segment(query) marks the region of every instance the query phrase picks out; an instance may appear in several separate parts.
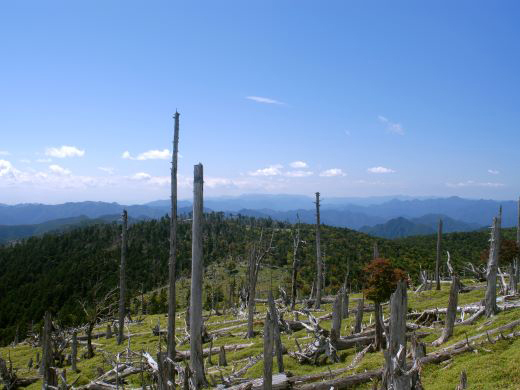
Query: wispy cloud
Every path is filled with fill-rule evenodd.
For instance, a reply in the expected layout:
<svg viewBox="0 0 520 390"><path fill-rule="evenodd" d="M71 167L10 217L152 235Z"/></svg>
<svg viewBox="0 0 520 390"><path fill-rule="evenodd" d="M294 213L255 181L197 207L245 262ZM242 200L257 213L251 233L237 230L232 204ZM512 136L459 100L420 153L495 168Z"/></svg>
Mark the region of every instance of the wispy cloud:
<svg viewBox="0 0 520 390"><path fill-rule="evenodd" d="M10 152L9 151L1 150L0 151L0 156L9 156L10 154Z"/></svg>
<svg viewBox="0 0 520 390"><path fill-rule="evenodd" d="M30 164L31 162L31 160L27 159L20 159L19 161L22 163L26 164Z"/></svg>
<svg viewBox="0 0 520 390"><path fill-rule="evenodd" d="M381 174L391 173L395 173L395 170L388 168L380 166L375 167L369 168L366 170L370 173Z"/></svg>
<svg viewBox="0 0 520 390"><path fill-rule="evenodd" d="M488 172L490 174L494 175L498 175L500 172L497 170L492 169L488 169L487 173Z"/></svg>
<svg viewBox="0 0 520 390"><path fill-rule="evenodd" d="M65 146L57 147L47 148L45 152L45 155L52 157L59 158L76 157L80 157L84 156L86 150L82 150L74 146L70 146L64 145Z"/></svg>
<svg viewBox="0 0 520 390"><path fill-rule="evenodd" d="M279 164L274 164L276 165L271 165L265 168L260 169L247 173L251 176L277 176L282 175L282 171L280 170L284 167L283 166Z"/></svg>
<svg viewBox="0 0 520 390"><path fill-rule="evenodd" d="M285 173L285 176L290 177L307 177L313 175L313 172L311 171L297 170L295 171L289 171Z"/></svg>
<svg viewBox="0 0 520 390"><path fill-rule="evenodd" d="M56 164L54 164L49 166L49 170L53 173L59 175L66 176L71 174L71 171L60 166Z"/></svg>
<svg viewBox="0 0 520 390"><path fill-rule="evenodd" d="M253 96L247 96L246 99L254 101L258 103L266 104L285 105L285 103L277 100L265 97Z"/></svg>
<svg viewBox="0 0 520 390"><path fill-rule="evenodd" d="M319 175L322 177L329 177L346 176L346 172L345 174L342 169L338 168L332 168L321 172Z"/></svg>
<svg viewBox="0 0 520 390"><path fill-rule="evenodd" d="M137 156L135 157L131 155L129 151L125 151L121 156L123 159L136 160L150 160L157 159L166 160L170 158L171 154L169 150L168 149L165 149L161 150L151 150L141 153Z"/></svg>
<svg viewBox="0 0 520 390"><path fill-rule="evenodd" d="M115 169L112 167L98 167L98 169L110 175L113 175L115 173Z"/></svg>
<svg viewBox="0 0 520 390"><path fill-rule="evenodd" d="M403 126L399 123L393 122L391 121L387 118L379 114L378 119L378 120L386 126L387 131L396 134L400 135L404 135L405 132Z"/></svg>
<svg viewBox="0 0 520 390"><path fill-rule="evenodd" d="M302 161L295 161L289 164L292 168L307 168L308 166L308 164L306 162Z"/></svg>
<svg viewBox="0 0 520 390"><path fill-rule="evenodd" d="M506 186L502 183L496 182L478 182L471 180L466 180L468 181L464 181L455 183L446 183L446 186L453 188L470 187L494 187L494 188Z"/></svg>
<svg viewBox="0 0 520 390"><path fill-rule="evenodd" d="M41 163L48 163L52 161L52 159L48 158L40 158L36 160L36 162Z"/></svg>

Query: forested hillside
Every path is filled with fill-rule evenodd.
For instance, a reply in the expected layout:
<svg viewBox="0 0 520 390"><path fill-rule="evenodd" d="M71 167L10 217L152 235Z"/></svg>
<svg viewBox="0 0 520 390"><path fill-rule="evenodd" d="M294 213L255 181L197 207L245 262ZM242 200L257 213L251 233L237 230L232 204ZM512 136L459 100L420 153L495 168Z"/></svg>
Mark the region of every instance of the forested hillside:
<svg viewBox="0 0 520 390"><path fill-rule="evenodd" d="M117 285L120 253L120 225L113 223L89 226L59 234L47 234L41 237L33 237L13 246L0 247L0 343L4 344L13 340L18 328L19 336L23 337L32 325L40 322L46 309L50 309L64 326L85 323L84 314L78 301L92 301ZM322 244L325 267L325 293L336 292L342 282L349 263L353 291L362 288L363 276L360 268L373 257L373 243L377 242L380 254L413 275L417 274L419 266L433 270L436 236L424 236L395 240L377 239L348 229L322 226ZM247 247L257 239L262 229L269 232L274 229L274 250L265 264L287 274L286 287L290 284L290 266L292 262L292 234L295 225L248 217L226 218L223 213L206 214L204 229L204 264L218 263L232 271L247 260ZM165 218L135 223L129 228L128 264L127 275L129 295L133 296L166 285L167 277L169 219ZM448 233L443 237L443 248L449 250L456 267L466 261L479 262L482 251L488 247L488 232ZM314 277L315 249L314 226L301 224L302 245L300 250L301 268L298 282L300 294L308 294ZM178 274L182 277L189 275L191 263L191 220L179 222ZM225 292L230 280L220 280L218 288ZM503 236L512 238L513 232L505 228ZM239 274L237 284L242 283L243 275Z"/></svg>

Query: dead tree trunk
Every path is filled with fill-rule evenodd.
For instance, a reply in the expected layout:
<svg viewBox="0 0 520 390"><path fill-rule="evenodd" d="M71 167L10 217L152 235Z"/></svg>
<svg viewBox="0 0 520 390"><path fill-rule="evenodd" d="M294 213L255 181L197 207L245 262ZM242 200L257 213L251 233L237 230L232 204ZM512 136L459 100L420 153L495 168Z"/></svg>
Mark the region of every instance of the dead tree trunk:
<svg viewBox="0 0 520 390"><path fill-rule="evenodd" d="M454 275L452 278L452 283L450 291L449 301L447 309L445 324L441 337L433 343L436 347L437 346L445 342L453 335L453 331L456 318L457 314L458 296L460 285L458 276Z"/></svg>
<svg viewBox="0 0 520 390"><path fill-rule="evenodd" d="M39 374L44 376L44 385L48 384L48 374L49 370L53 364L53 355L51 334L52 330L52 321L50 311L46 311L44 317L44 324L42 336L42 357L39 369Z"/></svg>
<svg viewBox="0 0 520 390"><path fill-rule="evenodd" d="M364 299L362 296L358 301L356 316L355 321L354 333L360 333L361 331L363 318L364 310Z"/></svg>
<svg viewBox="0 0 520 390"><path fill-rule="evenodd" d="M377 241L375 241L373 247L373 259L379 258L380 255L379 254L378 246Z"/></svg>
<svg viewBox="0 0 520 390"><path fill-rule="evenodd" d="M456 390L463 390L467 389L467 375L465 371L462 371L460 377L460 381L456 388Z"/></svg>
<svg viewBox="0 0 520 390"><path fill-rule="evenodd" d="M440 290L441 289L440 278L440 274L441 252L441 245L442 237L443 223L442 219L439 219L438 228L437 240L436 253L435 275L436 285L436 290Z"/></svg>
<svg viewBox="0 0 520 390"><path fill-rule="evenodd" d="M279 374L284 372L283 355L283 347L281 339L279 322L279 318L272 293L270 290L268 297L268 301L270 317L274 325L273 334L275 345L275 351L277 359L278 370Z"/></svg>
<svg viewBox="0 0 520 390"><path fill-rule="evenodd" d="M263 244L263 229L261 232L259 242L252 244L249 255L248 280L248 298L247 302L248 310L248 320L246 338L250 338L254 337L253 323L255 308L256 287L260 265L264 257L271 251L274 234L274 229L273 229L269 243L264 249Z"/></svg>
<svg viewBox="0 0 520 390"><path fill-rule="evenodd" d="M72 336L71 355L71 369L75 372L77 372L77 349L78 345L77 338L77 333L78 332L74 331Z"/></svg>
<svg viewBox="0 0 520 390"><path fill-rule="evenodd" d="M347 278L345 278L345 281L342 290L342 295L343 293L342 300L342 311L341 309L342 314L342 318L344 319L348 318L349 312L349 296L347 288Z"/></svg>
<svg viewBox="0 0 520 390"><path fill-rule="evenodd" d="M486 280L487 278L487 287L485 297L485 312L487 317L497 314L498 308L496 302L496 290L497 274L499 254L499 218L494 217L491 233L489 256L487 267Z"/></svg>
<svg viewBox="0 0 520 390"><path fill-rule="evenodd" d="M203 168L202 164L194 165L194 193L192 223L192 262L191 283L190 306L190 360L195 388L199 389L207 385L204 370L202 343L202 299L203 277L203 173Z"/></svg>
<svg viewBox="0 0 520 390"><path fill-rule="evenodd" d="M316 283L316 297L314 307L319 310L321 302L322 278L322 269L321 248L320 225L320 193L316 191L316 202L315 200L316 208L316 266L317 270Z"/></svg>
<svg viewBox="0 0 520 390"><path fill-rule="evenodd" d="M264 390L272 390L272 372L273 350L273 345L274 327L278 324L274 324L272 319L269 313L267 313L264 325L264 355L263 386Z"/></svg>
<svg viewBox="0 0 520 390"><path fill-rule="evenodd" d="M123 341L124 335L124 324L126 313L125 305L126 299L126 265L127 243L127 228L128 218L127 211L123 209L122 218L121 250L120 275L120 281L119 285L120 289L119 304L119 313L118 317L119 321L118 326L118 333L117 342L119 346Z"/></svg>
<svg viewBox="0 0 520 390"><path fill-rule="evenodd" d="M379 302L374 302L375 329L374 346L376 351L382 350L381 349L383 345L383 329L382 310L381 303Z"/></svg>
<svg viewBox="0 0 520 390"><path fill-rule="evenodd" d="M407 304L407 296L406 283L403 281L399 281L396 290L391 296L390 305L389 343L388 348L385 352L385 367L383 377L382 389L387 389L404 390L411 389L411 378L405 374L406 368L406 326Z"/></svg>
<svg viewBox="0 0 520 390"><path fill-rule="evenodd" d="M219 365L220 367L224 367L227 366L226 354L224 346L222 346L220 347L219 356Z"/></svg>
<svg viewBox="0 0 520 390"><path fill-rule="evenodd" d="M177 181L178 159L179 125L179 114L177 111L174 116L174 127L173 150L171 173L171 206L170 225L169 260L169 288L168 311L168 328L167 351L167 357L173 361L175 356L175 328L176 306L176 263L177 241ZM174 384L175 371L172 365L168 364L169 377Z"/></svg>
<svg viewBox="0 0 520 390"><path fill-rule="evenodd" d="M335 337L340 338L341 334L342 311L342 292L340 291L337 295L333 304L332 313L332 322L331 331L335 332Z"/></svg>
<svg viewBox="0 0 520 390"><path fill-rule="evenodd" d="M300 231L299 216L298 216L298 221L297 225L296 232L293 236L293 264L292 268L291 289L291 302L290 309L292 312L295 308L297 294L297 275L299 263L298 256L298 250L300 242Z"/></svg>

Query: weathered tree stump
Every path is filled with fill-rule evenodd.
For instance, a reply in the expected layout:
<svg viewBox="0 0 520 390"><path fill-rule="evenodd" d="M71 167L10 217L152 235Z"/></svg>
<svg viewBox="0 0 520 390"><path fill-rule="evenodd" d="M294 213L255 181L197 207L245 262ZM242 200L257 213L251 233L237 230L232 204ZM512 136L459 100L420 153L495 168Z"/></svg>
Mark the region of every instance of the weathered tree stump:
<svg viewBox="0 0 520 390"><path fill-rule="evenodd" d="M358 301L357 310L355 320L354 333L360 333L362 328L363 315L364 311L364 300L362 296Z"/></svg>
<svg viewBox="0 0 520 390"><path fill-rule="evenodd" d="M274 329L275 325L269 313L267 313L264 324L264 353L263 386L263 390L272 390L272 367L273 355L274 333Z"/></svg>

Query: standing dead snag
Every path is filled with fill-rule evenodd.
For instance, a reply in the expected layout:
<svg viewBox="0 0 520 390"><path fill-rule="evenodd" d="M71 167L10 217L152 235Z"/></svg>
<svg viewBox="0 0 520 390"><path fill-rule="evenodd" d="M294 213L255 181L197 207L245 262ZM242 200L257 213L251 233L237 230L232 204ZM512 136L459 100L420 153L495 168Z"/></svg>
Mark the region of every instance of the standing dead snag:
<svg viewBox="0 0 520 390"><path fill-rule="evenodd" d="M438 227L437 241L436 250L436 255L435 274L436 286L436 290L440 290L441 289L440 278L440 273L441 251L442 232L443 228L443 220L439 218Z"/></svg>
<svg viewBox="0 0 520 390"><path fill-rule="evenodd" d="M51 315L49 311L47 311L44 316L44 324L42 336L42 358L39 369L39 374L44 376L44 385L55 385L49 382L49 373L54 362L53 356L52 335L51 337L52 329L52 322Z"/></svg>
<svg viewBox="0 0 520 390"><path fill-rule="evenodd" d="M273 351L273 347L274 327L278 324L274 324L272 318L268 312L266 315L264 326L264 355L263 386L264 390L272 390L272 371Z"/></svg>
<svg viewBox="0 0 520 390"><path fill-rule="evenodd" d="M192 223L192 262L191 283L190 306L190 362L193 373L193 379L196 390L207 385L204 370L202 343L202 333L203 329L202 318L202 299L203 277L203 173L203 168L202 164L194 165L194 193Z"/></svg>
<svg viewBox="0 0 520 390"><path fill-rule="evenodd" d="M444 329L440 338L434 341L433 345L437 346L445 342L453 335L453 331L457 312L458 298L458 294L460 287L459 279L457 275L452 276L452 283L450 291L449 301L447 311Z"/></svg>
<svg viewBox="0 0 520 390"><path fill-rule="evenodd" d="M340 289L340 291L337 295L333 304L332 321L331 332L334 332L334 337L340 338L341 334L342 311L342 292Z"/></svg>
<svg viewBox="0 0 520 390"><path fill-rule="evenodd" d="M78 346L77 337L77 333L78 332L74 331L72 336L71 355L71 368L74 372L78 371L76 366L77 362L77 352Z"/></svg>
<svg viewBox="0 0 520 390"><path fill-rule="evenodd" d="M279 320L278 312L276 308L275 303L273 296L272 291L269 291L268 300L269 309L270 317L274 325L273 328L273 334L275 345L275 350L277 359L278 369L280 373L284 372L283 355L283 346L281 340Z"/></svg>
<svg viewBox="0 0 520 390"><path fill-rule="evenodd" d="M179 126L179 114L177 111L174 116L175 121L174 128L173 151L171 173L171 204L170 227L169 266L169 288L168 311L168 327L167 350L167 357L173 361L175 356L175 328L176 306L176 263L177 241L177 178L178 156ZM175 370L171 364L168 364L169 377L174 381Z"/></svg>
<svg viewBox="0 0 520 390"><path fill-rule="evenodd" d="M274 228L269 242L264 249L263 236L263 230L261 231L258 243L252 244L249 255L248 278L247 304L248 314L248 320L246 338L250 338L254 337L253 323L255 307L256 287L260 265L265 256L271 252L274 235Z"/></svg>
<svg viewBox="0 0 520 390"><path fill-rule="evenodd" d="M411 378L405 374L406 368L406 326L407 304L407 295L406 282L402 280L398 282L397 287L390 300L390 311L389 342L388 349L384 352L385 358L385 364L382 387L384 389L394 389L398 390L411 389Z"/></svg>
<svg viewBox="0 0 520 390"><path fill-rule="evenodd" d="M220 346L219 355L219 365L220 367L224 367L227 366L227 363L225 350L224 346Z"/></svg>
<svg viewBox="0 0 520 390"><path fill-rule="evenodd" d="M321 256L320 223L320 193L316 191L316 202L315 200L316 208L316 254L317 252L316 261L317 274L316 279L316 292L314 308L319 309L321 304L322 277L322 261Z"/></svg>
<svg viewBox="0 0 520 390"><path fill-rule="evenodd" d="M363 314L364 312L364 302L363 295L358 301L357 310L356 314L355 321L354 333L360 333L362 329Z"/></svg>
<svg viewBox="0 0 520 390"><path fill-rule="evenodd" d="M122 218L121 250L120 277L120 281L119 312L119 316L117 343L119 346L122 342L124 337L124 324L126 313L125 305L126 297L126 264L127 242L127 226L128 218L127 211L123 209Z"/></svg>
<svg viewBox="0 0 520 390"><path fill-rule="evenodd" d="M491 233L489 257L487 267L486 280L487 278L487 287L485 297L485 312L487 317L497 314L498 310L496 302L496 291L497 273L499 257L499 241L500 219L496 217L494 217Z"/></svg>
<svg viewBox="0 0 520 390"><path fill-rule="evenodd" d="M297 214L297 220L298 220L296 229L296 233L292 232L293 244L293 263L292 267L291 290L291 300L290 309L292 312L295 308L297 291L297 275L299 263L298 257L298 250L300 242L301 242L300 237L300 224L299 217Z"/></svg>

